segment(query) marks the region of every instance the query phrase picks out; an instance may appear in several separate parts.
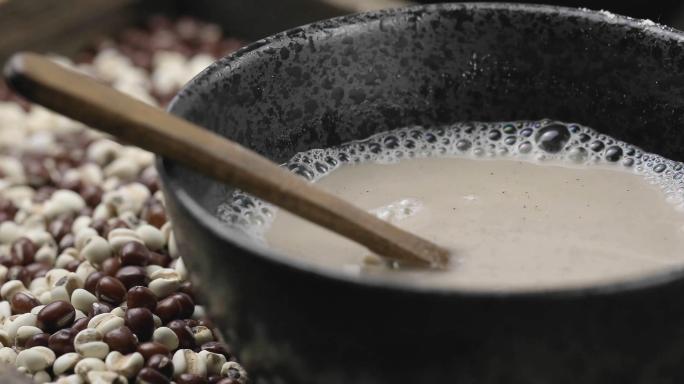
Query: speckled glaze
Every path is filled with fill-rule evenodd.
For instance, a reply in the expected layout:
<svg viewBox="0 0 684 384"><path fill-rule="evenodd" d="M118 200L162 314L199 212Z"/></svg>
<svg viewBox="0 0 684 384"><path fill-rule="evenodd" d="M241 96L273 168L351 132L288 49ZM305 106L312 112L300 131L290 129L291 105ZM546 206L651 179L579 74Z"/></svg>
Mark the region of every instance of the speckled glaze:
<svg viewBox="0 0 684 384"><path fill-rule="evenodd" d="M280 163L300 150L333 145L403 125L445 123L468 120L502 120L550 118L581 123L670 158L684 161L684 35L666 28L604 13L563 8L489 3L425 6L339 18L294 29L255 43L215 63L183 89L169 108L172 112L237 141ZM260 248L213 217L218 204L231 190L171 162L161 159L158 164L179 244L195 282L203 289L210 310L257 384L492 383L598 383L681 383L684 378L684 278L681 270L640 280L579 290L489 294L479 292L412 289L375 281L358 282L331 271L322 271L284 259L277 252Z"/></svg>

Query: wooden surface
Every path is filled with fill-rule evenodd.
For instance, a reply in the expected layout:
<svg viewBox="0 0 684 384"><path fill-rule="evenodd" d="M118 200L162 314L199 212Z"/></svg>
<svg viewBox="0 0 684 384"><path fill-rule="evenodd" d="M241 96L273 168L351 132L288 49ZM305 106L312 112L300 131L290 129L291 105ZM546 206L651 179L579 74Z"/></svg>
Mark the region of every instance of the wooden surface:
<svg viewBox="0 0 684 384"><path fill-rule="evenodd" d="M160 13L172 16L180 14L192 15L220 24L226 32L240 38L252 40L313 21L351 13L405 5L410 2L403 0L58 0L0 0L0 64L4 62L14 52L25 50L71 55L101 36L111 35L122 28L139 23L151 14Z"/></svg>
<svg viewBox="0 0 684 384"><path fill-rule="evenodd" d="M75 53L89 43L93 42L99 36L110 34L123 27L141 21L148 13L160 8L158 0L148 1L132 0L10 0L0 4L0 63L2 63L14 52L22 50L30 50L67 55Z"/></svg>
<svg viewBox="0 0 684 384"><path fill-rule="evenodd" d="M203 19L219 23L229 33L248 40L255 40L288 29L320 20L347 14L387 8L401 7L412 4L409 0L220 0L178 0L179 11L183 13L197 16Z"/></svg>
<svg viewBox="0 0 684 384"><path fill-rule="evenodd" d="M417 265L442 266L448 262L448 252L440 247L417 236L402 230L313 185L254 152L198 126L134 99L78 73L68 70L36 54L24 54L12 57L5 71L9 84L21 94L31 100L95 128L105 131L125 141L182 163L215 179L232 185L362 244L379 255Z"/></svg>

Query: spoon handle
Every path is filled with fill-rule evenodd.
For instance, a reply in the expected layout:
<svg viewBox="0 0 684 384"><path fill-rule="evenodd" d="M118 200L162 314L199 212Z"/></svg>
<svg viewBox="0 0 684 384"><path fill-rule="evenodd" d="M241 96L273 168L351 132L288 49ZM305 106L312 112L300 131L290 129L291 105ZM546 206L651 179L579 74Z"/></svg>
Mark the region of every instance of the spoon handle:
<svg viewBox="0 0 684 384"><path fill-rule="evenodd" d="M126 142L179 162L217 180L234 186L363 245L381 256L422 265L443 266L448 262L448 252L435 244L388 223L292 174L256 153L210 131L128 96L75 71L70 70L39 55L30 53L14 54L5 67L5 75L10 85L26 98L62 114L113 135Z"/></svg>

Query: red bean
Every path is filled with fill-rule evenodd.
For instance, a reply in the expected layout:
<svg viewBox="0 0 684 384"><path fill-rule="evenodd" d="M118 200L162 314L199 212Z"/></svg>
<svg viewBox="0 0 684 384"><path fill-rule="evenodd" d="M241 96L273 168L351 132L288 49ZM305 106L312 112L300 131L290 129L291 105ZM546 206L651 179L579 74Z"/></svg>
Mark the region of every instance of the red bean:
<svg viewBox="0 0 684 384"><path fill-rule="evenodd" d="M112 304L117 305L124 301L126 294L127 290L123 283L117 279L113 277L109 276L105 276L99 280L96 286L96 295L98 299Z"/></svg>
<svg viewBox="0 0 684 384"><path fill-rule="evenodd" d="M166 355L161 354L157 354L150 357L147 361L146 366L150 368L154 369L169 378L171 378L174 372L174 367L171 359Z"/></svg>
<svg viewBox="0 0 684 384"><path fill-rule="evenodd" d="M73 324L75 317L75 309L69 302L63 301L57 301L47 305L40 310L37 315L37 319L38 327L49 333L51 333L64 328L69 327Z"/></svg>
<svg viewBox="0 0 684 384"><path fill-rule="evenodd" d="M30 348L36 346L50 347L49 346L49 342L50 334L46 333L40 333L35 335L34 335L25 342L24 348Z"/></svg>
<svg viewBox="0 0 684 384"><path fill-rule="evenodd" d="M77 260L71 260L65 267L65 269L71 272L75 272L81 263L81 261Z"/></svg>
<svg viewBox="0 0 684 384"><path fill-rule="evenodd" d="M146 308L128 308L125 313L124 320L125 318L125 323L136 336L142 341L146 341L150 339L154 331L154 321L152 312Z"/></svg>
<svg viewBox="0 0 684 384"><path fill-rule="evenodd" d="M117 351L123 354L135 353L138 342L138 340L128 327L123 326L106 333L104 336L103 341L109 345L111 351Z"/></svg>
<svg viewBox="0 0 684 384"><path fill-rule="evenodd" d="M149 264L158 265L163 267L167 267L171 261L172 260L170 256L164 253L152 252L150 252Z"/></svg>
<svg viewBox="0 0 684 384"><path fill-rule="evenodd" d="M101 270L105 275L110 276L115 276L116 274L119 270L121 266L121 262L120 258L116 257L113 257L106 259L102 264Z"/></svg>
<svg viewBox="0 0 684 384"><path fill-rule="evenodd" d="M195 343L194 336L191 329L184 321L180 320L173 320L167 324L167 327L171 329L177 336L179 340L179 348L184 349L195 349Z"/></svg>
<svg viewBox="0 0 684 384"><path fill-rule="evenodd" d="M73 221L73 216L70 214L62 214L56 218L51 221L48 227L48 231L58 243L59 243L64 236L70 233Z"/></svg>
<svg viewBox="0 0 684 384"><path fill-rule="evenodd" d="M194 304L191 298L186 294L177 292L169 296L158 303L156 309L156 313L164 323L168 322L175 319L181 319L191 317L194 310Z"/></svg>
<svg viewBox="0 0 684 384"><path fill-rule="evenodd" d="M144 367L146 368L141 369L137 376L136 383L161 384L169 384L171 380L161 373L149 367Z"/></svg>
<svg viewBox="0 0 684 384"><path fill-rule="evenodd" d="M165 210L163 206L157 199L152 197L147 200L144 205L141 215L144 220L151 225L160 228L166 223L167 219Z"/></svg>
<svg viewBox="0 0 684 384"><path fill-rule="evenodd" d="M149 251L146 246L136 241L132 241L123 245L120 252L121 254L121 261L122 265L126 266L130 265L139 266L146 266L149 261Z"/></svg>
<svg viewBox="0 0 684 384"><path fill-rule="evenodd" d="M107 224L106 220L102 219L95 219L97 220L93 220L90 226L97 231L100 236L106 236Z"/></svg>
<svg viewBox="0 0 684 384"><path fill-rule="evenodd" d="M121 281L127 289L136 286L146 286L149 281L144 269L139 266L128 265L123 267L116 272L115 277Z"/></svg>
<svg viewBox="0 0 684 384"><path fill-rule="evenodd" d="M76 333L69 329L63 329L56 332L49 337L48 342L48 346L57 356L67 353L75 351L73 343Z"/></svg>
<svg viewBox="0 0 684 384"><path fill-rule="evenodd" d="M113 230L119 228L128 228L128 226L125 221L121 220L122 219L114 218L116 219L111 219L106 223L105 234L103 237L105 237Z"/></svg>
<svg viewBox="0 0 684 384"><path fill-rule="evenodd" d="M35 254L38 249L36 245L29 239L25 237L21 237L13 242L10 249L10 254L11 260L14 265L27 265L33 263Z"/></svg>
<svg viewBox="0 0 684 384"><path fill-rule="evenodd" d="M103 272L99 271L95 271L90 274L86 279L84 286L85 289L91 293L95 294L96 292L96 288L97 284L105 275Z"/></svg>
<svg viewBox="0 0 684 384"><path fill-rule="evenodd" d="M144 359L147 360L153 356L159 354L163 355L170 356L170 352L166 346L160 343L156 342L146 342L138 345L137 351L143 355Z"/></svg>
<svg viewBox="0 0 684 384"><path fill-rule="evenodd" d="M18 292L12 297L10 301L13 314L20 314L30 312L32 308L33 308L41 304L31 293L27 292Z"/></svg>
<svg viewBox="0 0 684 384"><path fill-rule="evenodd" d="M88 206L93 208L97 206L101 201L103 195L103 191L100 187L92 185L84 185L80 190L80 194L83 198L85 202Z"/></svg>
<svg viewBox="0 0 684 384"><path fill-rule="evenodd" d="M91 317L84 317L75 321L71 327L72 331L76 332L77 333L86 328L89 321L90 321Z"/></svg>
<svg viewBox="0 0 684 384"><path fill-rule="evenodd" d="M40 262L34 262L24 267L29 276L33 279L44 276L46 272L50 270L52 268L48 265Z"/></svg>
<svg viewBox="0 0 684 384"><path fill-rule="evenodd" d="M0 198L0 223L7 221L13 220L18 210L16 206L9 200L4 198Z"/></svg>
<svg viewBox="0 0 684 384"><path fill-rule="evenodd" d="M194 295L192 284L190 281L184 281L180 286L178 290L178 291L188 295L193 302L196 302Z"/></svg>
<svg viewBox="0 0 684 384"><path fill-rule="evenodd" d="M156 297L150 289L143 286L136 286L131 288L130 288L127 294L127 307L130 308L140 308L140 307L149 309L151 311L155 311L157 307L157 301Z"/></svg>

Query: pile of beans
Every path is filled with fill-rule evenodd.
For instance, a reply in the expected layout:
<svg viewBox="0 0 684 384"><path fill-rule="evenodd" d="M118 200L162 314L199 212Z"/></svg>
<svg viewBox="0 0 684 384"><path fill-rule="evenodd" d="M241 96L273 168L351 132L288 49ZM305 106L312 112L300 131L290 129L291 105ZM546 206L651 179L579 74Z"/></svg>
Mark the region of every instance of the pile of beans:
<svg viewBox="0 0 684 384"><path fill-rule="evenodd" d="M0 363L9 364L39 383L198 383L245 384L246 375L197 302L167 217L152 154L138 148L122 145L111 138L36 105L27 104L2 85L0 89L0 301ZM189 19L173 21L155 16L145 28L126 29L117 40L105 40L71 60L56 56L55 60L97 78L148 103L163 105L183 83L218 57L238 48L241 42L223 37L219 27Z"/></svg>

